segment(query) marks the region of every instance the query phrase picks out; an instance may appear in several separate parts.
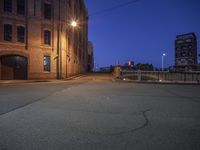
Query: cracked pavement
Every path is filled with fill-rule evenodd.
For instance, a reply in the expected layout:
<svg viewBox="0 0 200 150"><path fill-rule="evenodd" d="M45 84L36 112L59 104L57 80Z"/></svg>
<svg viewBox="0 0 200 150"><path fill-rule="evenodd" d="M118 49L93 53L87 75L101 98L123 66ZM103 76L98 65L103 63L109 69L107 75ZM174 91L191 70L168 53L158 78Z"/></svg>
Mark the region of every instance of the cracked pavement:
<svg viewBox="0 0 200 150"><path fill-rule="evenodd" d="M47 83L32 83L8 85L0 85L0 150L95 150L175 150L200 150L200 86L196 85L170 85L154 84L120 83L114 81L111 75L101 75L95 74L82 77L77 80Z"/></svg>

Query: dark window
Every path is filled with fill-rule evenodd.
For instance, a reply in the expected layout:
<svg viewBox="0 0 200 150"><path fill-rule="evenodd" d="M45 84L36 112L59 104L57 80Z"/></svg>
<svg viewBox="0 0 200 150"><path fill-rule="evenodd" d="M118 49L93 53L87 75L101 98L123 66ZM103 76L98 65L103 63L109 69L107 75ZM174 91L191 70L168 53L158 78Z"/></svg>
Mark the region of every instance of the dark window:
<svg viewBox="0 0 200 150"><path fill-rule="evenodd" d="M24 15L25 13L25 0L17 0L17 13L21 15Z"/></svg>
<svg viewBox="0 0 200 150"><path fill-rule="evenodd" d="M45 3L44 6L44 18L47 19L51 20L51 4Z"/></svg>
<svg viewBox="0 0 200 150"><path fill-rule="evenodd" d="M189 52L188 56L189 54L189 56L193 56L193 52Z"/></svg>
<svg viewBox="0 0 200 150"><path fill-rule="evenodd" d="M45 31L44 32L44 44L50 45L51 43L51 32L47 30Z"/></svg>
<svg viewBox="0 0 200 150"><path fill-rule="evenodd" d="M188 48L191 49L192 49L192 45L189 45Z"/></svg>
<svg viewBox="0 0 200 150"><path fill-rule="evenodd" d="M23 43L24 43L25 39L25 28L21 26L19 27L17 27L17 41Z"/></svg>
<svg viewBox="0 0 200 150"><path fill-rule="evenodd" d="M5 24L4 27L4 40L7 41L11 41L12 39L12 25L8 24Z"/></svg>
<svg viewBox="0 0 200 150"><path fill-rule="evenodd" d="M70 8L71 6L71 0L68 0L68 4Z"/></svg>
<svg viewBox="0 0 200 150"><path fill-rule="evenodd" d="M44 62L44 71L46 71L50 72L50 56L44 56L43 60Z"/></svg>
<svg viewBox="0 0 200 150"><path fill-rule="evenodd" d="M34 16L36 16L36 0L34 0Z"/></svg>
<svg viewBox="0 0 200 150"><path fill-rule="evenodd" d="M12 0L4 0L4 11L7 12L12 12Z"/></svg>

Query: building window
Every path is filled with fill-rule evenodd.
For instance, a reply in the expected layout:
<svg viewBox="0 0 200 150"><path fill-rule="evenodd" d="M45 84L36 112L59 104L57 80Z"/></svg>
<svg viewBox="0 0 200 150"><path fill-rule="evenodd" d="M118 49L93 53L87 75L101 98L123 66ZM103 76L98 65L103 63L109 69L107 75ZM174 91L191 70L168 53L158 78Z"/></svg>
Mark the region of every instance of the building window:
<svg viewBox="0 0 200 150"><path fill-rule="evenodd" d="M51 20L51 4L47 3L45 3L44 6L44 18L50 20Z"/></svg>
<svg viewBox="0 0 200 150"><path fill-rule="evenodd" d="M25 39L25 28L21 26L17 27L17 41L23 43L24 43Z"/></svg>
<svg viewBox="0 0 200 150"><path fill-rule="evenodd" d="M20 15L25 15L25 0L17 0L17 13Z"/></svg>
<svg viewBox="0 0 200 150"><path fill-rule="evenodd" d="M71 0L68 0L68 5L71 6Z"/></svg>
<svg viewBox="0 0 200 150"><path fill-rule="evenodd" d="M12 12L12 0L4 0L4 11L7 12Z"/></svg>
<svg viewBox="0 0 200 150"><path fill-rule="evenodd" d="M44 44L49 45L51 44L51 32L47 30L45 30L44 33Z"/></svg>
<svg viewBox="0 0 200 150"><path fill-rule="evenodd" d="M12 25L8 24L4 24L4 40L7 41L12 41Z"/></svg>
<svg viewBox="0 0 200 150"><path fill-rule="evenodd" d="M36 0L34 0L34 16L36 16Z"/></svg>
<svg viewBox="0 0 200 150"><path fill-rule="evenodd" d="M177 43L178 44L184 43L184 41L180 40L178 40Z"/></svg>
<svg viewBox="0 0 200 150"><path fill-rule="evenodd" d="M193 56L193 52L189 52L189 56Z"/></svg>
<svg viewBox="0 0 200 150"><path fill-rule="evenodd" d="M192 39L187 39L186 42L191 43L192 41Z"/></svg>
<svg viewBox="0 0 200 150"><path fill-rule="evenodd" d="M44 71L50 72L50 56L44 56L43 60L44 62Z"/></svg>
<svg viewBox="0 0 200 150"><path fill-rule="evenodd" d="M194 60L190 59L188 61L189 64L194 64Z"/></svg>
<svg viewBox="0 0 200 150"><path fill-rule="evenodd" d="M189 45L188 48L191 49L192 49L192 45Z"/></svg>

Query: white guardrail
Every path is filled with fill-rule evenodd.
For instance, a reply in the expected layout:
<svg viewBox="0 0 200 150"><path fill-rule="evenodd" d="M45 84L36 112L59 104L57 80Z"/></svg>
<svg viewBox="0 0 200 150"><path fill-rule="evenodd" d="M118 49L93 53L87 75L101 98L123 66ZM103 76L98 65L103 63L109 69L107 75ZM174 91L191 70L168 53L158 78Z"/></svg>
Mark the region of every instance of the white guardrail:
<svg viewBox="0 0 200 150"><path fill-rule="evenodd" d="M200 72L173 72L163 71L165 72L159 71L137 71L125 70L121 70L120 77L121 78L128 78L134 80L145 81L149 80L160 81L194 81L199 83L200 81Z"/></svg>

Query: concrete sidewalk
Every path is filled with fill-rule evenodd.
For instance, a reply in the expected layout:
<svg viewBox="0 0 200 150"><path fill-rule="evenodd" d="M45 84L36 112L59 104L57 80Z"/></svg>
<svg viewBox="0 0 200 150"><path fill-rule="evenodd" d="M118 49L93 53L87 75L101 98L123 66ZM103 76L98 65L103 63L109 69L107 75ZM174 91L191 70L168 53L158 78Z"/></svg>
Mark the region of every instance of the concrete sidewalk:
<svg viewBox="0 0 200 150"><path fill-rule="evenodd" d="M86 75L80 74L78 75L77 75L66 78L58 80L54 79L48 79L34 80L0 80L0 85L3 84L15 84L28 83L32 83L47 82L60 82L72 80L76 80L81 78L82 77Z"/></svg>

